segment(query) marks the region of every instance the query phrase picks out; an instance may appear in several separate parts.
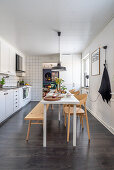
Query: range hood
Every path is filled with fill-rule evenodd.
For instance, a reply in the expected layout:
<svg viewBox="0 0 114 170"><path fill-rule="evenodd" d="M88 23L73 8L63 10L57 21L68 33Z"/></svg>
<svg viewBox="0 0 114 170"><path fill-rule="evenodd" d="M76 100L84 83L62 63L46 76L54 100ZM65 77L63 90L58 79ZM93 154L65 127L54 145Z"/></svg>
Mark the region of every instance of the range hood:
<svg viewBox="0 0 114 170"><path fill-rule="evenodd" d="M22 70L22 66L23 62L22 63L23 58L17 54L16 55L16 72L21 73L26 72Z"/></svg>
<svg viewBox="0 0 114 170"><path fill-rule="evenodd" d="M61 63L59 58L59 61L57 65L57 66L52 67L52 71L66 71L66 67L61 66ZM59 55L60 53L60 40L61 32L57 32L59 39ZM60 54L59 57L60 59Z"/></svg>

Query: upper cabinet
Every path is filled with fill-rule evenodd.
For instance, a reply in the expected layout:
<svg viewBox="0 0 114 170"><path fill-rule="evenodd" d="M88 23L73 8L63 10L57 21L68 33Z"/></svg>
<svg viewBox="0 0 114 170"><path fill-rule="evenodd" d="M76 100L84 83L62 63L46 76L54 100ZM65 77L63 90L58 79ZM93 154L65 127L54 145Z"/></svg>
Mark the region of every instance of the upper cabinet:
<svg viewBox="0 0 114 170"><path fill-rule="evenodd" d="M10 69L9 71L10 67L9 69L10 55L10 49L8 45L4 42L0 42L0 73L9 74Z"/></svg>
<svg viewBox="0 0 114 170"><path fill-rule="evenodd" d="M10 75L16 75L16 53L14 49L15 48L10 47L10 55L9 59L10 57L9 62L10 60L9 67Z"/></svg>
<svg viewBox="0 0 114 170"><path fill-rule="evenodd" d="M0 73L11 75L15 75L16 74L15 71L15 50L12 48L14 47L12 47L5 42L3 41L1 41L0 44Z"/></svg>
<svg viewBox="0 0 114 170"><path fill-rule="evenodd" d="M3 40L0 40L0 74L16 75L16 53L19 53L14 49L16 48L14 48L7 43ZM22 61L22 68L24 72L25 70L25 56L22 56L23 60ZM24 74L23 75L24 77Z"/></svg>

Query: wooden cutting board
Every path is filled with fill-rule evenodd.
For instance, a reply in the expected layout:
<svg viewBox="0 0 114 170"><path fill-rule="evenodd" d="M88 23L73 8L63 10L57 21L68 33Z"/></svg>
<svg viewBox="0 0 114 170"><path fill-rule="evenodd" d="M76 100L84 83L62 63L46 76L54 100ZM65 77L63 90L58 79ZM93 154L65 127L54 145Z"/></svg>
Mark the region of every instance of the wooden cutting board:
<svg viewBox="0 0 114 170"><path fill-rule="evenodd" d="M49 97L44 97L44 100L47 101L57 101L61 99L60 97L56 97L48 96Z"/></svg>

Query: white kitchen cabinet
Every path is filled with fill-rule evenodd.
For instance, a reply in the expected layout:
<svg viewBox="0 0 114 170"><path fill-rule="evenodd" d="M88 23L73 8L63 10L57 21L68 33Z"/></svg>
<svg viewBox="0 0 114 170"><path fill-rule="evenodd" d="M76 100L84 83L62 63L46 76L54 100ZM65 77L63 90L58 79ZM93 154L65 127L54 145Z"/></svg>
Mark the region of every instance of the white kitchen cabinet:
<svg viewBox="0 0 114 170"><path fill-rule="evenodd" d="M31 88L30 86L26 87L25 86L20 88L7 90L3 91L0 91L0 123L2 122L9 117L18 110L24 106L31 101ZM23 88L29 88L29 90L28 94L24 100L23 97Z"/></svg>
<svg viewBox="0 0 114 170"><path fill-rule="evenodd" d="M0 124L5 118L5 97L4 92L1 91L0 94Z"/></svg>
<svg viewBox="0 0 114 170"><path fill-rule="evenodd" d="M0 41L0 73L11 75L16 75L15 66L16 65L15 58L15 51L13 47L9 46L6 42L2 41Z"/></svg>
<svg viewBox="0 0 114 170"><path fill-rule="evenodd" d="M14 105L13 98L14 100L13 95L13 90L8 90L6 93L5 97L6 97L5 101L6 99L6 106L5 104L6 110L6 117L8 117L13 114L13 109Z"/></svg>
<svg viewBox="0 0 114 170"><path fill-rule="evenodd" d="M66 67L66 71L61 71L60 74L60 79L61 77L64 81L64 84L67 88L67 90L72 90L70 89L75 88L76 90L80 89L81 85L81 55L79 54L75 55L71 54L73 55L62 55L60 60L63 67L64 66Z"/></svg>
<svg viewBox="0 0 114 170"><path fill-rule="evenodd" d="M9 90L5 91L1 91L0 94L0 122L4 121L6 118L13 114L13 90Z"/></svg>
<svg viewBox="0 0 114 170"><path fill-rule="evenodd" d="M12 75L16 75L16 53L13 47L10 47L10 51L9 64L9 74Z"/></svg>
<svg viewBox="0 0 114 170"><path fill-rule="evenodd" d="M63 67L64 65L66 67L66 71L61 71L60 74L60 79L61 77L64 81L64 84L67 88L68 90L72 89L73 83L73 74L72 69L73 71L72 67L73 69L72 63L73 65L72 55L63 55L61 58L61 62Z"/></svg>
<svg viewBox="0 0 114 170"><path fill-rule="evenodd" d="M10 48L9 47L5 42L1 41L0 44L0 73L9 74L9 71L10 67L9 69L10 55Z"/></svg>

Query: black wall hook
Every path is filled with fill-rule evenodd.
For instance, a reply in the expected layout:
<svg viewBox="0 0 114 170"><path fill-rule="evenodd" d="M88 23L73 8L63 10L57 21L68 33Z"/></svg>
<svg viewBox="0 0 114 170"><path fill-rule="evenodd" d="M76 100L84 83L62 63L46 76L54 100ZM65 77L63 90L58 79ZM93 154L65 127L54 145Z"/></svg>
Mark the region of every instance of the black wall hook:
<svg viewBox="0 0 114 170"><path fill-rule="evenodd" d="M106 66L107 65L106 60L106 52L107 46L103 46L103 48L105 51L105 62L104 66Z"/></svg>
<svg viewBox="0 0 114 170"><path fill-rule="evenodd" d="M107 49L107 46L103 46L103 49Z"/></svg>

